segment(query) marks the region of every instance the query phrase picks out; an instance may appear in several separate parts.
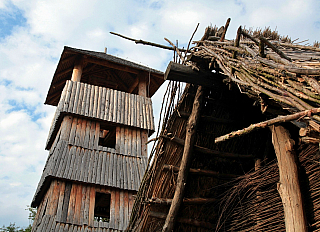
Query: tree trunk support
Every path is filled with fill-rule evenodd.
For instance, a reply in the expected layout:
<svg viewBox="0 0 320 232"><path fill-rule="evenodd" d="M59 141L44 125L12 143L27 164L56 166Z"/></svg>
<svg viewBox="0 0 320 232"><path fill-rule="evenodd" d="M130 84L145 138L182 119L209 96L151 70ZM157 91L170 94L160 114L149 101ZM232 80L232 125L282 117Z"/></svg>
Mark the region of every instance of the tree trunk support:
<svg viewBox="0 0 320 232"><path fill-rule="evenodd" d="M284 127L280 126L271 126L272 136L272 142L274 147L278 162L280 180L277 186L278 191L282 200L284 211L285 222L286 232L306 232L307 230L302 198L298 176L298 168L295 159L295 153L293 148L294 142L290 137L289 133Z"/></svg>
<svg viewBox="0 0 320 232"><path fill-rule="evenodd" d="M202 102L203 90L202 86L198 86L197 92L194 100L193 105L192 112L189 118L186 129L186 136L184 149L179 171L177 179L177 183L176 188L172 202L164 225L162 231L165 232L170 232L173 230L174 226L180 206L183 200L184 192L187 180L188 170L189 172L190 167L194 144L197 127L199 121Z"/></svg>

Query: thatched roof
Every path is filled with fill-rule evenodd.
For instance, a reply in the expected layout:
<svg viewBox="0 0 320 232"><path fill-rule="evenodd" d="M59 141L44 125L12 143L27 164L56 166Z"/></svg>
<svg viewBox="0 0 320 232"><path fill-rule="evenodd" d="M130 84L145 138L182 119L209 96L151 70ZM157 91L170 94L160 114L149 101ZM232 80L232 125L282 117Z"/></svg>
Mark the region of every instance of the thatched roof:
<svg viewBox="0 0 320 232"><path fill-rule="evenodd" d="M275 32L239 30L236 40L221 40L224 30L219 30L215 27L208 27L201 41L195 41L195 46L189 50L188 55L181 56L183 65L169 64L165 77L169 80L176 80L188 82L183 94L179 95L179 83L170 82L164 103L163 126L156 145L151 154L153 158L141 184L132 213L128 231L161 231L168 213L176 187L177 175L182 157L184 141L186 136L187 119L190 115L198 84L205 85L204 98L202 105L200 124L196 132L196 139L183 202L176 220L174 231L285 231L283 207L277 188L279 177L278 169L275 160L275 154L271 141L271 135L268 125L287 122L286 126L296 143L296 149L301 171L301 185L310 231L319 231L320 219L320 206L317 199L320 192L317 182L320 175L320 168L317 164L320 124L320 95L320 48L295 44L287 37L281 37ZM176 95L178 102L174 101Z"/></svg>

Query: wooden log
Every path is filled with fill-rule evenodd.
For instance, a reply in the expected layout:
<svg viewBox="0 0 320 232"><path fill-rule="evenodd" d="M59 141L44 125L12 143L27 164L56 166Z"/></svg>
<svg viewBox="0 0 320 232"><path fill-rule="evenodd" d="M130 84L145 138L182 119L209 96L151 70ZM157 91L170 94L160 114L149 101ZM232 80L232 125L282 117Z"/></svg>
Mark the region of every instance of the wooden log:
<svg viewBox="0 0 320 232"><path fill-rule="evenodd" d="M226 33L230 23L231 19L232 18L228 18L224 27L224 28L220 41L223 42L225 38Z"/></svg>
<svg viewBox="0 0 320 232"><path fill-rule="evenodd" d="M225 152L221 151L213 150L203 147L197 146L199 145L194 145L194 151L204 154L212 155L217 157L224 158L229 158L236 159L234 158L251 159L255 157L252 155L247 155L232 153ZM162 136L161 137L168 139L173 142L177 143L179 145L184 146L185 144L184 140L176 137L172 137Z"/></svg>
<svg viewBox="0 0 320 232"><path fill-rule="evenodd" d="M194 145L196 131L197 129L197 125L199 121L202 102L203 89L202 86L199 86L193 103L192 113L191 113L186 129L186 135L185 144L179 171L177 179L177 182L175 191L171 206L167 215L165 223L162 230L164 232L170 232L173 230L175 221L183 199L188 173L190 166Z"/></svg>
<svg viewBox="0 0 320 232"><path fill-rule="evenodd" d="M183 198L183 204L197 205L201 205L206 204L217 202L217 199L213 198ZM154 198L148 199L147 198L146 203L152 204L167 205L171 205L172 203L172 199L157 198L153 197Z"/></svg>
<svg viewBox="0 0 320 232"><path fill-rule="evenodd" d="M191 66L188 66L180 64L170 61L169 65L168 65L164 76L164 80L172 80L177 81L194 84L198 85L207 86L211 87L214 83L213 79L219 75L208 71L209 72L199 71L193 70Z"/></svg>
<svg viewBox="0 0 320 232"><path fill-rule="evenodd" d="M294 141L290 138L290 134L284 127L280 126L271 126L272 136L272 142L274 147L278 162L280 180L277 186L278 191L280 195L283 205L284 209L285 225L287 232L292 232L296 231L303 232L307 231L307 226L305 214L303 207L303 202L300 187L298 175L298 167L297 167L295 154L293 146L294 146Z"/></svg>
<svg viewBox="0 0 320 232"><path fill-rule="evenodd" d="M83 69L84 63L84 61L82 57L77 57L75 61L73 70L71 80L76 82L80 82Z"/></svg>
<svg viewBox="0 0 320 232"><path fill-rule="evenodd" d="M238 177L238 175L230 174L221 173L214 171L209 170L197 169L190 168L189 171L190 174L197 175L206 176L210 176L223 179L229 179ZM163 170L168 171L172 171L177 172L179 171L179 167L171 165L164 164L166 165L163 166Z"/></svg>
<svg viewBox="0 0 320 232"><path fill-rule="evenodd" d="M216 226L211 223L202 221L195 220L193 219L183 218L177 218L177 221L180 223L186 224L194 226L199 227L210 229L214 229L215 227ZM149 212L149 216L161 219L165 219L167 215L164 213L162 213L151 211Z"/></svg>

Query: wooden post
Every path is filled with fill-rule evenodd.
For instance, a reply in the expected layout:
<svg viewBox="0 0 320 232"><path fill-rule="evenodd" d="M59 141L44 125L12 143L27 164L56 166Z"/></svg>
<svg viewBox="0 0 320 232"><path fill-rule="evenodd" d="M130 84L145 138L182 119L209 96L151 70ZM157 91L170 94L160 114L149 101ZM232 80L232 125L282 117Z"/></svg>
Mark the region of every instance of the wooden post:
<svg viewBox="0 0 320 232"><path fill-rule="evenodd" d="M297 165L295 159L295 155L293 147L294 141L290 138L290 134L284 127L280 126L271 126L272 134L272 142L274 147L278 162L280 179L277 188L283 203L286 231L289 232L306 232L307 230L305 216L303 207L302 198L298 177L298 170Z"/></svg>
<svg viewBox="0 0 320 232"><path fill-rule="evenodd" d="M147 94L147 85L148 79L147 81L148 75L146 72L141 72L139 76L138 93L139 95L144 97L148 97Z"/></svg>
<svg viewBox="0 0 320 232"><path fill-rule="evenodd" d="M75 82L80 82L83 69L83 58L81 57L77 57L75 61L72 75L71 80Z"/></svg>
<svg viewBox="0 0 320 232"><path fill-rule="evenodd" d="M176 188L170 209L168 214L164 225L162 231L165 232L170 232L173 230L174 226L180 206L183 200L185 187L186 185L188 172L189 172L191 160L194 144L197 127L199 121L202 102L203 89L202 86L199 86L195 97L193 105L192 112L189 118L186 129L186 136L184 149L179 171L177 179L177 183Z"/></svg>

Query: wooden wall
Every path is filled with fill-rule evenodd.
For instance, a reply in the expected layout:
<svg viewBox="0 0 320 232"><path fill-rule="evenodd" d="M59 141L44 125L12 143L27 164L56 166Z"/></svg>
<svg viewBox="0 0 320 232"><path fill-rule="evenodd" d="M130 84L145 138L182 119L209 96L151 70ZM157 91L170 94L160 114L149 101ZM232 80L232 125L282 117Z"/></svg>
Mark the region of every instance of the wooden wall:
<svg viewBox="0 0 320 232"><path fill-rule="evenodd" d="M113 188L89 185L85 185L73 182L58 180L53 180L38 209L33 227L33 231L44 231L40 224L46 219L45 214L54 217L54 221L57 223L71 224L79 226L85 226L101 228L109 228L117 230L124 230L128 224L129 216L131 212L133 204L133 192ZM110 217L110 222L100 222L94 221L94 216L95 196L96 192L108 193L111 194Z"/></svg>
<svg viewBox="0 0 320 232"><path fill-rule="evenodd" d="M150 98L140 96L102 87L87 84L79 82L75 82L68 80L63 91L51 126L47 143L46 148L49 149L56 132L59 126L59 121L62 113L69 113L97 119L138 128L147 130L151 133L155 131L152 104L152 103Z"/></svg>

